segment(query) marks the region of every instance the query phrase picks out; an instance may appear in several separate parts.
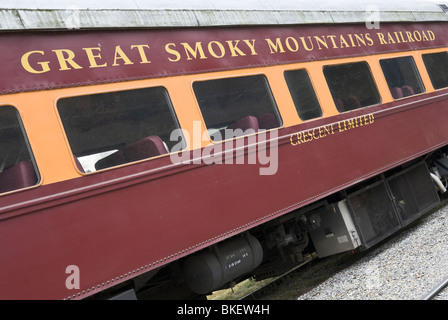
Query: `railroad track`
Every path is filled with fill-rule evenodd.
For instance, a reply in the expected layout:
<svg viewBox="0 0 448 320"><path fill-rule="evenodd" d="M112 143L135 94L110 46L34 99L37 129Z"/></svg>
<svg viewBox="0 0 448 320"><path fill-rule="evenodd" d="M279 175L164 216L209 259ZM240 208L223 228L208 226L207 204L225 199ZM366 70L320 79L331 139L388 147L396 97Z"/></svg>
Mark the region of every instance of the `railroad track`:
<svg viewBox="0 0 448 320"><path fill-rule="evenodd" d="M303 263L299 265L285 273L275 278L270 282L269 283L242 297L238 300L254 300L260 297L261 296L263 296L268 292L274 287L280 284L283 282L285 277L292 274L300 268L306 264L310 263L313 259L310 254L309 258L308 256Z"/></svg>
<svg viewBox="0 0 448 320"><path fill-rule="evenodd" d="M446 277L446 278L434 287L434 288L421 298L421 300L431 300L439 294L448 284L448 277Z"/></svg>
<svg viewBox="0 0 448 320"><path fill-rule="evenodd" d="M314 253L308 257L304 262L293 269L277 277L267 284L238 299L241 300L252 300L265 299L273 294L275 299L286 299L291 299L307 291L321 283L342 269L353 263L365 253L359 252L355 254L350 252L346 252L338 255L331 256L321 259L317 258ZM292 285L291 291L296 291L290 295L287 293L278 293L277 291L281 290L288 284Z"/></svg>

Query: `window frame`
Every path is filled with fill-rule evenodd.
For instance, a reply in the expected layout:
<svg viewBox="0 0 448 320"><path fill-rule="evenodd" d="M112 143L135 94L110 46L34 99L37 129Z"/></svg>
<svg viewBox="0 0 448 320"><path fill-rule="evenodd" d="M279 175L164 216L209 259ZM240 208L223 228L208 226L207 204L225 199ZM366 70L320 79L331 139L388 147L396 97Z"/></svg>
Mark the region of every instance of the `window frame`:
<svg viewBox="0 0 448 320"><path fill-rule="evenodd" d="M186 151L188 146L188 142L182 133L183 148L179 151L171 152L167 147L167 153L147 158L126 162L120 164L107 167L88 172L83 171L78 167L77 158L73 151L70 141L64 126L64 123L58 108L58 102L63 99L80 97L85 96L91 96L101 94L110 94L128 91L149 89L152 88L163 88L165 96L167 97L168 106L176 129L180 129L179 132L183 131L168 88L166 84L158 83L153 85L146 85L131 87L119 87L114 89L104 90L93 90L89 92L85 91L78 93L70 94L59 96L54 100L54 108L58 118L60 129L62 133L75 170L81 175L89 175L104 171L128 166L168 156ZM102 158L97 160L98 161L104 159ZM107 153L107 151L103 152ZM107 157L107 155L103 158Z"/></svg>
<svg viewBox="0 0 448 320"><path fill-rule="evenodd" d="M339 114L360 110L371 107L380 105L383 103L383 99L381 93L379 89L375 75L372 71L372 69L369 61L362 59L337 63L331 64L322 64L322 73L325 80L326 85L336 109ZM336 100L333 95L333 93L328 83L328 79L325 75L324 69L327 67L339 66L351 64L356 64L358 63L362 63L367 66L367 69L369 73L370 79L376 92L378 97L378 101L376 103L344 111L340 111L337 105Z"/></svg>
<svg viewBox="0 0 448 320"><path fill-rule="evenodd" d="M401 55L393 56L381 58L378 61L379 66L386 84L392 97L393 101L396 101L416 96L427 92L420 70L417 65L416 60L413 54L411 53L404 53ZM414 75L418 77L416 79L417 81L421 87L421 92L397 98L395 98L392 92L393 87L390 86L382 65L381 66L381 61L398 59L402 59L403 58L411 58L413 66ZM403 87L402 85L400 88Z"/></svg>
<svg viewBox="0 0 448 320"><path fill-rule="evenodd" d="M258 73L254 73L234 74L222 76L218 76L214 74L212 77L195 77L190 83L190 89L192 93L194 101L195 101L196 109L199 114L201 118L201 121L204 126L207 133L208 143L217 144L223 143L227 141L231 141L251 136L256 135L262 132L268 132L271 130L278 130L284 127L284 122L279 108L269 81L269 75L265 73L260 72ZM216 140L212 139L213 133L211 135L209 130L216 128L209 128L206 123L205 118L200 105L199 100L194 89L194 84L199 82L203 82L236 78L252 77L253 76L262 76L266 85L269 98L273 105L273 111L279 123L279 126L268 129L260 129L259 131L246 135L239 136L226 139L225 137L221 140Z"/></svg>
<svg viewBox="0 0 448 320"><path fill-rule="evenodd" d="M32 165L36 180L36 183L32 185L20 188L13 189L6 191L0 193L0 197L13 193L36 188L42 185L43 181L33 150L33 148L23 121L23 115L19 107L12 103L0 103L0 109L6 107L10 107L15 110L18 127L20 130ZM4 172L3 168L1 172ZM7 169L12 168L11 166ZM20 163L19 161L16 165Z"/></svg>
<svg viewBox="0 0 448 320"><path fill-rule="evenodd" d="M432 55L436 54L440 54L445 53L445 54L448 58L448 51L444 50L442 51L433 52L423 53L422 52L421 57L430 81L432 86L434 90L441 90L446 89L448 88L448 84L447 82L447 86L436 88L434 85L433 77L432 77L424 58L424 56Z"/></svg>
<svg viewBox="0 0 448 320"><path fill-rule="evenodd" d="M288 89L288 91L294 104L297 114L301 121L306 122L316 120L325 117L325 113L314 85L313 80L308 69L305 67L298 67L300 68L288 69L283 70L283 76ZM302 119L302 118L299 112L299 105L297 105L296 101L293 95L292 95L290 86L286 77L286 73L289 72L298 71L301 70L305 71L308 77L309 83L313 91L315 99L317 103L320 110L320 116L308 119Z"/></svg>

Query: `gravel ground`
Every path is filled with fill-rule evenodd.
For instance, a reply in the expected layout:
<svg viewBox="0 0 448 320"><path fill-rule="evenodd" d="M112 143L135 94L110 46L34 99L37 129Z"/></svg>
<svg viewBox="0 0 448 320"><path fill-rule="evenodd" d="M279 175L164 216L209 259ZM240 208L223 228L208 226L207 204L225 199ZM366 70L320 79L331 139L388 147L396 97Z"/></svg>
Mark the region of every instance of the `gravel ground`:
<svg viewBox="0 0 448 320"><path fill-rule="evenodd" d="M448 205L419 220L416 224L405 230L384 244L379 244L378 248L373 250L351 266L337 273L310 291L300 296L298 300L409 300L420 299L448 276ZM448 300L448 288L434 299Z"/></svg>

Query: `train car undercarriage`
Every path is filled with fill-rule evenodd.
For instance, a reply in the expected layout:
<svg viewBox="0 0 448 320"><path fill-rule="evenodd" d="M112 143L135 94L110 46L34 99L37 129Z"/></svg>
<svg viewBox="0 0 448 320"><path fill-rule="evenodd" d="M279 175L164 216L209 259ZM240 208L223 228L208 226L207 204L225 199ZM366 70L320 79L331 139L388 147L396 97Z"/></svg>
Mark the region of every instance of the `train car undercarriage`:
<svg viewBox="0 0 448 320"><path fill-rule="evenodd" d="M207 295L218 289L230 288L240 281L252 277L259 280L281 275L303 263L305 255L315 252L318 259L346 251L363 251L377 244L399 230L407 226L440 204L440 196L445 193L448 174L448 148L445 147L376 176L368 180L346 189L236 236L209 247L187 257L133 279L107 291L90 297L90 299L205 299Z"/></svg>

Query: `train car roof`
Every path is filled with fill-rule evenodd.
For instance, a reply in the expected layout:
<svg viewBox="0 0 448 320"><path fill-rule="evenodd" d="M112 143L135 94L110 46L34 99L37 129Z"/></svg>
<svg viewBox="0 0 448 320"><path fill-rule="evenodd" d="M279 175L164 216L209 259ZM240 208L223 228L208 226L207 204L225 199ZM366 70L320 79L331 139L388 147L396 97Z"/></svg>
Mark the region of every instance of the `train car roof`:
<svg viewBox="0 0 448 320"><path fill-rule="evenodd" d="M1 0L0 5L0 31L38 30L95 29L102 28L148 28L226 26L333 23L363 23L375 13L379 13L380 22L403 22L448 21L448 6L427 1L407 0L394 1L388 0L344 0L340 1L326 0L180 0L111 0L107 1L91 0L50 0L46 1L30 0Z"/></svg>

